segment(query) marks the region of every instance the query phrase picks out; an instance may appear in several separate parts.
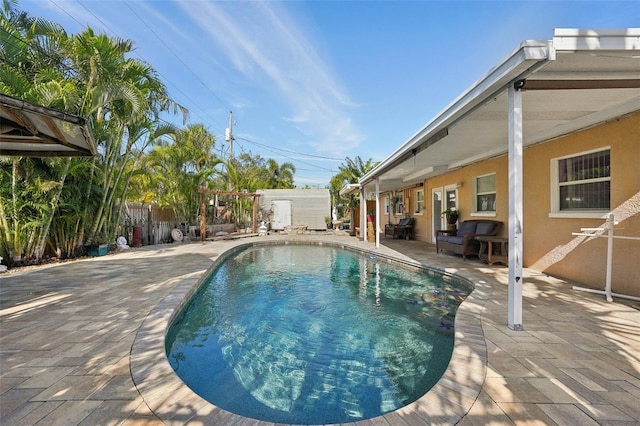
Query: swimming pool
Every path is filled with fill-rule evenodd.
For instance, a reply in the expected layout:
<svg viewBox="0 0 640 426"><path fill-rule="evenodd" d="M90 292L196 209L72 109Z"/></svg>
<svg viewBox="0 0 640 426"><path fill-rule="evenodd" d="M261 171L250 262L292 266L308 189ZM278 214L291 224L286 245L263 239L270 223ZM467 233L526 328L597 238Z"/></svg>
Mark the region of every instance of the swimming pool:
<svg viewBox="0 0 640 426"><path fill-rule="evenodd" d="M166 339L167 356L174 370L191 389L217 406L240 415L273 422L318 424L354 421L378 416L403 406L420 397L436 383L448 365L453 345L453 317L458 305L468 293L468 289L421 271L403 268L370 256L334 247L310 245L252 246L227 259L218 266L172 325Z"/></svg>

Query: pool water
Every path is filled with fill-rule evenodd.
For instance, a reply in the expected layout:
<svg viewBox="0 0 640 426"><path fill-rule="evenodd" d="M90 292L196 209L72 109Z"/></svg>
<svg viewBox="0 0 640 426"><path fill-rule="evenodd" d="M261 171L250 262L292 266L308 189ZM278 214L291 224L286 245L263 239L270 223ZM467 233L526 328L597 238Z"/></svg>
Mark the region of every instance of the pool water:
<svg viewBox="0 0 640 426"><path fill-rule="evenodd" d="M447 367L453 348L453 323L456 309L468 293L468 289L423 272L393 265L373 256L328 246L294 245L250 247L227 259L215 269L172 325L167 336L167 353L170 364L183 381L195 392L218 407L243 416L277 423L316 424L351 422L378 416L406 405L426 393L439 379Z"/></svg>

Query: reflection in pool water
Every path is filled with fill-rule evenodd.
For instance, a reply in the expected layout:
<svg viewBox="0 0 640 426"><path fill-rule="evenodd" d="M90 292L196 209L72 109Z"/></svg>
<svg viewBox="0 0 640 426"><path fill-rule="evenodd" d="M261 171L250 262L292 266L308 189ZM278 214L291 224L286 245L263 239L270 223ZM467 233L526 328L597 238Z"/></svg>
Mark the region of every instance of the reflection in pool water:
<svg viewBox="0 0 640 426"><path fill-rule="evenodd" d="M375 257L333 247L297 244L293 245L251 247L227 259L218 266L172 325L167 336L167 354L172 367L190 388L215 405L240 415L272 422L313 424L349 422L378 416L408 404L426 393L439 379L449 363L453 346L453 327L455 310L468 293L466 288L426 273L392 265Z"/></svg>

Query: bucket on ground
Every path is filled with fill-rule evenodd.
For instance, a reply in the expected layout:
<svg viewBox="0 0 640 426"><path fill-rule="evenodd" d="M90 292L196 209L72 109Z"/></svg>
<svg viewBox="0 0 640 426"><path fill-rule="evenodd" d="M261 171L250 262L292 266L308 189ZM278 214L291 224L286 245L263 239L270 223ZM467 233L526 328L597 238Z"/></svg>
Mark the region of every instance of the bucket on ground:
<svg viewBox="0 0 640 426"><path fill-rule="evenodd" d="M140 226L135 226L133 227L133 231L132 246L135 247L140 247L142 244L142 227Z"/></svg>

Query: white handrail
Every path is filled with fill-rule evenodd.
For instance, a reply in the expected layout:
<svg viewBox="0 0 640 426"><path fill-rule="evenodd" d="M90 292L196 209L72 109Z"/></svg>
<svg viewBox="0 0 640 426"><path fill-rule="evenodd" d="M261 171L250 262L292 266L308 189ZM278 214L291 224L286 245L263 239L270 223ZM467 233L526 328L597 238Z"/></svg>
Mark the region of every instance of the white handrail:
<svg viewBox="0 0 640 426"><path fill-rule="evenodd" d="M640 298L611 292L611 278L613 251L613 239L616 238L623 239L640 240L640 237L614 236L613 234L615 222L613 213L608 213L604 227L594 228L581 228L581 233L571 233L575 236L600 237L605 237L608 239L607 250L607 264L605 290L603 291L574 286L573 289L578 290L591 292L605 295L607 301L611 302L613 301L612 294L616 294L616 297L640 301ZM608 231L606 236L601 234L605 232L603 231Z"/></svg>

